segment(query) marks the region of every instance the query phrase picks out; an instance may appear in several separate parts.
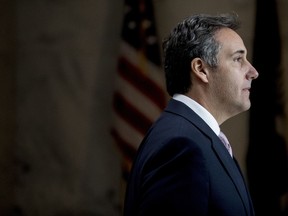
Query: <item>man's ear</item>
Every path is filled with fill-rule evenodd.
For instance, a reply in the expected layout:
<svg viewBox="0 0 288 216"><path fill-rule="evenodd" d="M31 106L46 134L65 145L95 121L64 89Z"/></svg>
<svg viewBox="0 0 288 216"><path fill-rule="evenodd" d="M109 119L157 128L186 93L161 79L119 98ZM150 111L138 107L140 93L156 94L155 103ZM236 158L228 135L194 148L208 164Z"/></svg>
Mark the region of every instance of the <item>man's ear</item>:
<svg viewBox="0 0 288 216"><path fill-rule="evenodd" d="M202 59L198 58L194 58L191 62L191 68L192 72L196 78L200 79L201 80L206 83L208 83L209 70L208 70L207 66L203 61Z"/></svg>

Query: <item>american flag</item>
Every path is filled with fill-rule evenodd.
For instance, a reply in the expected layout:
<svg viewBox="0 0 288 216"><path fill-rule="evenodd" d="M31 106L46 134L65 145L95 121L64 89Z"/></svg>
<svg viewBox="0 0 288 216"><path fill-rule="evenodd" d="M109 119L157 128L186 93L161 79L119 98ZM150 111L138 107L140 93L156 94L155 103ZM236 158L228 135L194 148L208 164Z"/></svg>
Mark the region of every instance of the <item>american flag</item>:
<svg viewBox="0 0 288 216"><path fill-rule="evenodd" d="M151 0L125 0L124 9L124 18L121 38L120 51L117 70L115 92L113 98L114 121L112 129L112 135L123 156L123 177L127 180L131 165L137 149L147 130L159 115L166 103L166 94L164 90L164 77L161 65L161 56L155 28L153 5Z"/></svg>

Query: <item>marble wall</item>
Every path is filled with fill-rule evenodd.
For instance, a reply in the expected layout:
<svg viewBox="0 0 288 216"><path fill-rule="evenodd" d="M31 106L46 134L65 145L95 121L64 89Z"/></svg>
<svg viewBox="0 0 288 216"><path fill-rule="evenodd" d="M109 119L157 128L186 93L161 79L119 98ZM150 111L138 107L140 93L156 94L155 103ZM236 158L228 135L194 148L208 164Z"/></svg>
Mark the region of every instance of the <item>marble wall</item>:
<svg viewBox="0 0 288 216"><path fill-rule="evenodd" d="M58 1L38 0L17 1L17 36L18 40L17 65L17 118L18 128L16 153L18 183L16 187L16 198L17 204L24 214L45 216L56 215L86 215L117 215L119 208L120 165L118 152L112 142L109 133L111 106L111 97L117 52L118 38L121 22L121 2L117 3L110 1L80 0L64 0Z"/></svg>

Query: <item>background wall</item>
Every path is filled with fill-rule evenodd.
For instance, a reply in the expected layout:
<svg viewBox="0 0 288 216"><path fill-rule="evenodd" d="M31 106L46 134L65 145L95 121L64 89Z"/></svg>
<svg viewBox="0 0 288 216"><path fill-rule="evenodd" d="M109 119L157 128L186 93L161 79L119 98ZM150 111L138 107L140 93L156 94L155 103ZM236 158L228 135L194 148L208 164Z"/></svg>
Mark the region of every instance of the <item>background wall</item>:
<svg viewBox="0 0 288 216"><path fill-rule="evenodd" d="M0 214L7 215L10 208L13 202L14 196L13 190L15 183L14 179L15 175L13 165L13 154L15 142L16 125L15 122L16 109L15 102L15 64L16 42L16 36L15 32L16 28L15 9L15 2L7 0L8 1L1 1L0 8L0 84Z"/></svg>
<svg viewBox="0 0 288 216"><path fill-rule="evenodd" d="M113 89L120 38L124 0L114 0L3 0L0 4L1 23L0 42L0 63L1 75L0 84L1 88L0 97L1 154L0 161L0 215L52 216L69 215L120 215L123 188L121 188L121 157L110 135ZM254 17L254 0L204 0L200 1L182 0L153 0L155 8L157 26L159 38L163 38L174 25L183 18L191 14L200 12L215 13L235 11L239 14L243 26L240 32L246 44L249 54L248 59L252 56ZM245 159L247 141L249 111L226 122L223 127L233 146L233 150L246 174ZM286 0L279 0L283 40L283 58L287 60L288 52L287 12L288 4ZM283 132L288 136L286 123L282 123ZM284 60L286 72L288 62ZM288 99L286 94L286 104Z"/></svg>

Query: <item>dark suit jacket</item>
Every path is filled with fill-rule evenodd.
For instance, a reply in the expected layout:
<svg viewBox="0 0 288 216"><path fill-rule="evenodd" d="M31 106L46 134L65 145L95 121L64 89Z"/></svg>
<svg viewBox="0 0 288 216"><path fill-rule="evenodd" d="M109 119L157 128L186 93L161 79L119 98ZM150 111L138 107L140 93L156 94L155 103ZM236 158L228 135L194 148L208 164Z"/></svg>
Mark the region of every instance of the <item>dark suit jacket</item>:
<svg viewBox="0 0 288 216"><path fill-rule="evenodd" d="M249 216L254 215L254 212L249 194L245 185L244 180L236 160L232 158L218 137L206 123L194 112L186 105L178 101L172 99L160 117L150 129L140 146L133 165L129 181L127 187L124 208L124 216L173 216L198 216L202 215L225 216Z"/></svg>

